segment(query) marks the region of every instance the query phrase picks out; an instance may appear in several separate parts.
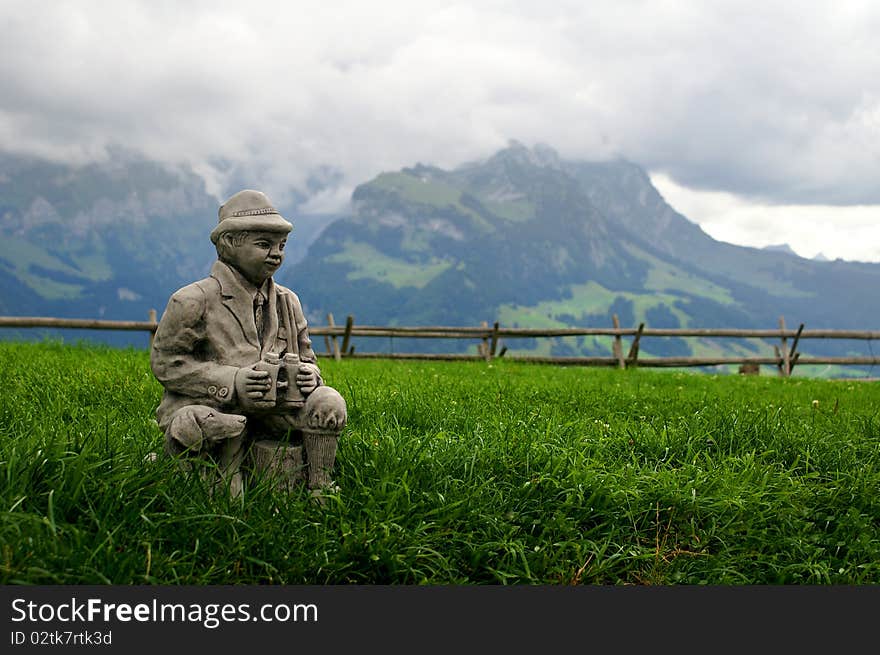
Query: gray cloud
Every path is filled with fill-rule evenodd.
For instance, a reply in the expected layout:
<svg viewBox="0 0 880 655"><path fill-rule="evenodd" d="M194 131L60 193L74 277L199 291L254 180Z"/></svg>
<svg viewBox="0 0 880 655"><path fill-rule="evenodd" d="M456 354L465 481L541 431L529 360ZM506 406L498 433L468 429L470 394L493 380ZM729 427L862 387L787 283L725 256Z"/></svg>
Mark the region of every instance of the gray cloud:
<svg viewBox="0 0 880 655"><path fill-rule="evenodd" d="M564 156L591 159L622 155L691 188L727 191L768 203L844 205L880 203L880 53L875 36L880 28L880 9L873 2L554 2L354 2L58 2L12 0L0 8L0 148L73 161L99 160L114 143L171 163L191 163L220 197L232 180L252 180L280 203L298 193L308 195L308 182L315 170L337 169L340 175L310 203L325 209L343 201L351 187L381 171L421 162L449 166L489 154L512 139L553 144Z"/></svg>

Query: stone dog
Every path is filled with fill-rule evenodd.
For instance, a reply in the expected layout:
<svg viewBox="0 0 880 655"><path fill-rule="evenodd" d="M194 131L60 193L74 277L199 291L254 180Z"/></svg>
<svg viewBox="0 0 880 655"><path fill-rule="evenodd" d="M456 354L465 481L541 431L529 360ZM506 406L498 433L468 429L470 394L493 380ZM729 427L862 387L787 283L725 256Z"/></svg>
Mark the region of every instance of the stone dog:
<svg viewBox="0 0 880 655"><path fill-rule="evenodd" d="M191 405L182 408L176 412L165 433L165 449L167 454L177 457L182 455L197 456L214 463L216 476L208 469L198 469L201 475L216 486L228 487L233 496L241 495L243 484L240 468L243 454L245 431L247 420L245 416L222 413L211 407L200 405ZM181 459L181 470L192 470L191 459Z"/></svg>
<svg viewBox="0 0 880 655"><path fill-rule="evenodd" d="M240 437L244 434L247 421L245 416L222 413L211 407L200 405L191 405L183 408L175 414L166 432L166 449L170 455L179 455L187 451L198 452Z"/></svg>

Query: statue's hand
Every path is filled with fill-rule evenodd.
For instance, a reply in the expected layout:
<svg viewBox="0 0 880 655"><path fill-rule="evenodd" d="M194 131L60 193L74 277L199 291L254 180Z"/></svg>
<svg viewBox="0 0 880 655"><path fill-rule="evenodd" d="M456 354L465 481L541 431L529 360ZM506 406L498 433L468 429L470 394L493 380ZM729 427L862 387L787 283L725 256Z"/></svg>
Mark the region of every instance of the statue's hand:
<svg viewBox="0 0 880 655"><path fill-rule="evenodd" d="M321 383L318 367L313 364L307 363L301 363L296 376L296 383L303 394L308 394L314 391Z"/></svg>
<svg viewBox="0 0 880 655"><path fill-rule="evenodd" d="M262 397L271 389L271 382L269 372L264 370L254 370L255 363L253 366L240 368L235 375L235 391L240 402L243 407L254 407L258 408L268 406L273 406L274 403L261 402Z"/></svg>

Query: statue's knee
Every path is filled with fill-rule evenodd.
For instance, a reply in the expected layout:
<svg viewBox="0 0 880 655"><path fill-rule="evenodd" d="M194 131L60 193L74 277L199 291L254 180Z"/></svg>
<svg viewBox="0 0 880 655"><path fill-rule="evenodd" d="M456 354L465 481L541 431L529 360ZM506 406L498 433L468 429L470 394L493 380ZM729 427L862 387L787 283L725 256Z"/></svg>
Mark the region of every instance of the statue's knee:
<svg viewBox="0 0 880 655"><path fill-rule="evenodd" d="M306 413L306 423L308 428L331 431L341 431L347 420L347 410L344 398L332 387L322 386L314 390L308 397L304 409Z"/></svg>

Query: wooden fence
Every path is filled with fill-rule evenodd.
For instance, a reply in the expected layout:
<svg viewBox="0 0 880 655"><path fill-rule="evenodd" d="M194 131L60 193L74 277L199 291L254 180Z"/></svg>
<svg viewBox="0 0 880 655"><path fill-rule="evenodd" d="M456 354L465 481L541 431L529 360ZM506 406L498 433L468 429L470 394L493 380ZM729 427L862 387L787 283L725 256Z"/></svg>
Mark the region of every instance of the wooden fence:
<svg viewBox="0 0 880 655"><path fill-rule="evenodd" d="M505 328L495 322L491 327L485 322L479 327L426 326L410 327L355 325L353 316L349 315L344 326L336 326L332 313L328 314L326 326L314 325L309 328L311 336L323 336L327 354L338 360L345 358L365 358L485 361L505 357L508 350L501 339L591 336L613 336L612 357L548 357L517 355L507 355L506 360L560 365L603 366L620 368L649 367L701 367L723 365L740 365L740 372L756 372L761 365L776 366L781 376L790 376L796 365L845 365L868 366L880 365L880 357L850 356L802 357L798 347L803 339L879 340L880 331L822 329L808 331L802 323L796 330L787 328L782 316L777 329L699 328L647 328L643 322L636 328L620 328L618 317L613 315L613 327L543 328ZM651 337L766 339L779 340L771 357L638 357L642 340ZM460 339L477 341L477 354L461 354L356 352L350 341L356 337ZM0 327L119 330L150 332L150 344L158 325L156 310L150 310L148 321L122 321L36 317L0 317ZM624 356L624 337L630 338L628 351Z"/></svg>

